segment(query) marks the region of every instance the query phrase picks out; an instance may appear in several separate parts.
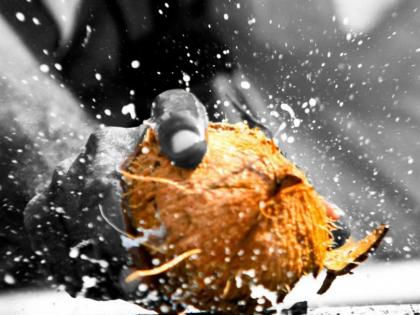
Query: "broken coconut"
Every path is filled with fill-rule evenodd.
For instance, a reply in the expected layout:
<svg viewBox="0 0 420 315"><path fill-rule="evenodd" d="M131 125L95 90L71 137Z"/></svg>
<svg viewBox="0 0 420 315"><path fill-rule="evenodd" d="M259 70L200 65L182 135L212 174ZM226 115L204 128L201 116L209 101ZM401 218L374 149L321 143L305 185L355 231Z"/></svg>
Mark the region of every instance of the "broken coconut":
<svg viewBox="0 0 420 315"><path fill-rule="evenodd" d="M325 203L305 177L304 173L282 155L274 141L267 138L259 129L251 129L245 124L234 125L214 123L207 130L208 150L202 162L193 170L182 169L173 165L161 152L153 129L149 129L134 155L123 166L124 187L123 208L129 224L133 229L128 231L134 237L142 240L140 246L132 251L135 265L138 270L127 277L126 281L140 280L148 285L148 289L156 291L179 310L190 304L199 310L214 310L236 312L253 312L281 301L303 275L310 274L317 276L322 268L327 268L327 278L319 292L325 292L336 276L346 274L365 258L369 252L377 247L387 230L386 226L381 226L359 243L349 241L340 248L332 250L332 230L335 224L327 217ZM252 290L258 286L276 294L276 300L253 299Z"/></svg>

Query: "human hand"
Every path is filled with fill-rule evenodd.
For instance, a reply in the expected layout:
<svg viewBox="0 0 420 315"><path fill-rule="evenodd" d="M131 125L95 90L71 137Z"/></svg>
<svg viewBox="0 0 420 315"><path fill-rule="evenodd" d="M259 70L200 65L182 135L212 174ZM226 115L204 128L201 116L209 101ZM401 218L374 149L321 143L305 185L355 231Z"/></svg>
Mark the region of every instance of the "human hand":
<svg viewBox="0 0 420 315"><path fill-rule="evenodd" d="M125 270L129 257L128 251L123 245L125 227L121 205L121 192L119 167L132 153L143 136L147 125L153 127L157 132L164 153L179 167L194 167L200 162L206 151L205 131L207 124L206 113L202 104L191 94L181 90L171 90L160 94L153 103L152 116L144 125L134 128L107 127L92 133L83 152L74 159L69 159L60 164L55 171L51 183L47 189L33 198L25 208L25 226L31 239L33 250L44 258L48 275L54 277L54 282L64 285L67 292L74 296L81 294L94 299L111 299L120 298L129 299L135 292L136 287L127 285L124 280L127 270Z"/></svg>

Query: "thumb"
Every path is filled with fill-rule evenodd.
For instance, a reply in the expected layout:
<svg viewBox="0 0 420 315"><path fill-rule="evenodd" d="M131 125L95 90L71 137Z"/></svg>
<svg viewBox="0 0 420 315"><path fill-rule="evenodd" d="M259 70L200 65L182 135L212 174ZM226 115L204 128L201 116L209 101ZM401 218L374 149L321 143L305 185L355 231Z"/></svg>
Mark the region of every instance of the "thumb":
<svg viewBox="0 0 420 315"><path fill-rule="evenodd" d="M156 125L155 129L160 143L162 152L177 166L185 168L195 168L202 160L207 150L206 131L208 124L208 117L204 106L193 94L181 89L169 90L158 95L153 103L152 112L152 120Z"/></svg>

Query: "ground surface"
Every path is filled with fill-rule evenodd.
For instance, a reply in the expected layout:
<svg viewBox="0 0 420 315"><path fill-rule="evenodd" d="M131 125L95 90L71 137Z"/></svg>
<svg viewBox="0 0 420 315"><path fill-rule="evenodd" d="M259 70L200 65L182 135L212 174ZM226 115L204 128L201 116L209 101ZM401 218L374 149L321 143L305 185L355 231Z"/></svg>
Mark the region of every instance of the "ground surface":
<svg viewBox="0 0 420 315"><path fill-rule="evenodd" d="M344 276L336 281L328 292L321 296L315 294L322 281L322 275L315 281L310 278L303 279L285 300L284 307L289 307L298 301L307 300L309 307L309 314L321 315L338 314L343 315L350 314L354 315L363 314L401 314L420 315L420 261L408 261L404 262L380 263L371 262L363 265L354 271L353 275ZM81 298L73 299L63 292L57 292L50 290L28 289L24 290L7 292L0 295L0 315L7 315L11 314L18 315L40 314L49 315L57 314L66 315L109 315L113 314L128 315L147 314L147 312L132 304L120 301L99 302Z"/></svg>

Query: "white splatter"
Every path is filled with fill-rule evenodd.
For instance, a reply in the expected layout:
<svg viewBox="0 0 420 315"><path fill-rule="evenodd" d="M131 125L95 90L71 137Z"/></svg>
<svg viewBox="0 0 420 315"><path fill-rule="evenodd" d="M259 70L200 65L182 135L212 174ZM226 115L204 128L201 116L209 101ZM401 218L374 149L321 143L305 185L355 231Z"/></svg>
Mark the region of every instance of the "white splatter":
<svg viewBox="0 0 420 315"><path fill-rule="evenodd" d="M81 253L80 258L83 260L89 261L89 262L97 264L102 268L108 268L109 264L107 261L99 259L95 259L87 256L88 255L82 254Z"/></svg>
<svg viewBox="0 0 420 315"><path fill-rule="evenodd" d="M50 72L49 71L50 69L48 65L44 64L41 64L40 67L40 71L44 73Z"/></svg>
<svg viewBox="0 0 420 315"><path fill-rule="evenodd" d="M273 306L277 305L277 297L278 297L276 292L268 290L262 285L254 285L250 287L251 292L250 296L252 297L250 298L257 299L264 298L269 301Z"/></svg>
<svg viewBox="0 0 420 315"><path fill-rule="evenodd" d="M80 252L80 248L82 248L92 243L92 241L90 240L83 240L74 246L70 248L69 255L70 258L76 258L79 256Z"/></svg>
<svg viewBox="0 0 420 315"><path fill-rule="evenodd" d="M240 85L242 89L250 89L251 85L250 82L246 81L241 81Z"/></svg>
<svg viewBox="0 0 420 315"><path fill-rule="evenodd" d="M96 286L97 282L97 279L93 277L87 276L86 275L82 277L83 283L83 288L90 288Z"/></svg>
<svg viewBox="0 0 420 315"><path fill-rule="evenodd" d="M256 23L256 19L254 18L252 18L248 20L248 25L252 25Z"/></svg>
<svg viewBox="0 0 420 315"><path fill-rule="evenodd" d="M92 32L92 27L90 25L86 25L86 34L81 45L83 48L86 47L90 39Z"/></svg>
<svg viewBox="0 0 420 315"><path fill-rule="evenodd" d="M39 19L35 17L33 17L32 20L33 23L38 26L42 24L41 23Z"/></svg>
<svg viewBox="0 0 420 315"><path fill-rule="evenodd" d="M138 237L133 239L128 237L124 235L120 235L121 240L122 242L122 246L126 248L127 249L139 247L141 245L149 241L151 237L155 238L162 239L165 237L166 233L166 229L163 225L158 229L144 229L138 228L139 231L143 233L143 236Z"/></svg>
<svg viewBox="0 0 420 315"><path fill-rule="evenodd" d="M133 60L131 63L131 67L134 69L136 69L140 67L140 62L137 60Z"/></svg>
<svg viewBox="0 0 420 315"><path fill-rule="evenodd" d="M132 103L126 104L128 105L123 106L121 111L123 115L125 115L129 114L131 118L131 119L135 119L137 116L136 117L135 105Z"/></svg>
<svg viewBox="0 0 420 315"><path fill-rule="evenodd" d="M4 276L4 282L7 284L12 285L16 283L16 281L14 277L8 273L7 272Z"/></svg>
<svg viewBox="0 0 420 315"><path fill-rule="evenodd" d="M183 74L183 78L182 78L185 83L190 82L191 78L188 74L184 73Z"/></svg>
<svg viewBox="0 0 420 315"><path fill-rule="evenodd" d="M23 22L27 19L26 18L25 15L21 12L17 12L15 15L18 21Z"/></svg>
<svg viewBox="0 0 420 315"><path fill-rule="evenodd" d="M299 127L301 123L301 120L297 118L296 119L295 113L291 106L285 103L282 103L280 106L281 109L285 111L289 114L293 121L293 125L296 127Z"/></svg>

